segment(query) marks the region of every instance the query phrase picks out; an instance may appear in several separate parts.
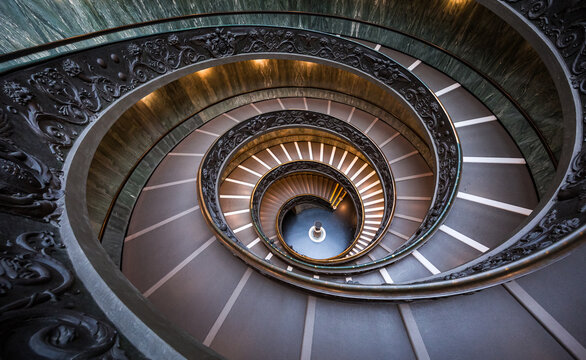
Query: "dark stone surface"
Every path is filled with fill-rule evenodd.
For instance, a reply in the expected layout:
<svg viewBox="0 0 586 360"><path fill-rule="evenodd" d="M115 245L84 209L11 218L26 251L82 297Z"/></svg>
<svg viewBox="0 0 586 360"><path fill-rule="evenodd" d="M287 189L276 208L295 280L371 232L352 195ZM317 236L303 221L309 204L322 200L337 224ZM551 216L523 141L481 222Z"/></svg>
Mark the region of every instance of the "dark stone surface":
<svg viewBox="0 0 586 360"><path fill-rule="evenodd" d="M490 110L473 95L465 89L460 87L442 95L441 95L440 99L442 103L446 108L452 120L456 123L461 121L485 117L493 115Z"/></svg>
<svg viewBox="0 0 586 360"><path fill-rule="evenodd" d="M423 266L414 256L408 256L401 260L392 264L386 268L389 274L395 283L409 282L410 281L416 279L429 277L431 275L430 271ZM395 237L397 242L398 240L405 242L402 239Z"/></svg>
<svg viewBox="0 0 586 360"><path fill-rule="evenodd" d="M147 191L142 191L137 199L131 220L128 226L127 235L133 234L193 207L198 206L195 181Z"/></svg>
<svg viewBox="0 0 586 360"><path fill-rule="evenodd" d="M483 123L473 126L474 130L470 127L465 127L458 129L463 150L467 156L490 157L523 157L515 144L508 136L504 128L497 123L492 122Z"/></svg>
<svg viewBox="0 0 586 360"><path fill-rule="evenodd" d="M415 359L396 305L385 304L345 303L322 299L317 299L314 334L311 356L315 359L360 359L366 356L373 359ZM340 323L352 324L348 326L339 326Z"/></svg>
<svg viewBox="0 0 586 360"><path fill-rule="evenodd" d="M202 342L219 315L245 270L245 266L240 261L229 255L219 243L214 242L199 255L196 261L191 262L167 282L157 291L150 296L149 300L169 319L175 324L188 332L198 340Z"/></svg>
<svg viewBox="0 0 586 360"><path fill-rule="evenodd" d="M463 199L457 197L445 223L448 226L459 232L464 234L490 248L494 248L503 242L526 216ZM493 225L498 223L498 226Z"/></svg>
<svg viewBox="0 0 586 360"><path fill-rule="evenodd" d="M586 323L580 320L586 312L586 284L584 280L586 276L586 265L584 260L586 256L586 246L582 246L573 253L564 259L551 265L545 269L533 273L516 280L549 314L581 344L586 344Z"/></svg>
<svg viewBox="0 0 586 360"><path fill-rule="evenodd" d="M447 270L463 264L474 259L482 253L459 240L458 240L440 231L439 231L434 234L433 239L417 250L441 271ZM472 237L476 234L472 233L466 236Z"/></svg>
<svg viewBox="0 0 586 360"><path fill-rule="evenodd" d="M454 84L456 81L426 64L421 62L415 69L411 71L420 78L432 91L436 92ZM444 98L440 96L440 101L444 102Z"/></svg>
<svg viewBox="0 0 586 360"><path fill-rule="evenodd" d="M142 294L158 281L213 235L207 228L206 224L200 213L197 211L176 219L173 223L169 223L124 243L121 268L124 274Z"/></svg>
<svg viewBox="0 0 586 360"><path fill-rule="evenodd" d="M416 303L411 305L412 311L430 356L434 359L493 359L497 358L508 359L570 359L571 357L529 313L511 296L501 287L495 287L476 294L451 298L436 302Z"/></svg>
<svg viewBox="0 0 586 360"><path fill-rule="evenodd" d="M266 279L257 273L253 272L213 342L210 347L217 350L230 359L299 359L301 348L300 344L303 335L304 315L307 296L303 293ZM268 324L280 324L272 327Z"/></svg>
<svg viewBox="0 0 586 360"><path fill-rule="evenodd" d="M538 201L536 191L528 171L526 165L494 164L464 163L459 191L468 193L506 203L531 209L536 208Z"/></svg>

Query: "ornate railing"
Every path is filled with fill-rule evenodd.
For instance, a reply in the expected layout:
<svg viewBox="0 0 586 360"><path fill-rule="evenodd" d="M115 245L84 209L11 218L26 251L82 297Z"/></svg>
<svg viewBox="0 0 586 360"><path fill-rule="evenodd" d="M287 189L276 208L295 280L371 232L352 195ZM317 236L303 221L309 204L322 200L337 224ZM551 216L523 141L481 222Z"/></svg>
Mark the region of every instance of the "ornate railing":
<svg viewBox="0 0 586 360"><path fill-rule="evenodd" d="M232 248L240 242L227 224L220 206L218 192L224 169L230 163L238 149L259 136L280 129L299 127L306 127L329 131L347 141L365 156L376 170L381 181L386 205L394 203L392 179L388 162L378 147L366 136L351 125L327 115L304 111L280 111L256 116L235 126L219 138L210 148L201 163L198 179L199 199L204 215L212 227L224 241L227 246ZM439 149L444 161L439 163L437 167L440 174L436 191L436 199L426 217L412 238L397 250L381 259L364 263L345 266L321 265L300 262L296 259L287 259L297 262L296 266L309 267L312 271L347 274L368 271L401 259L426 241L440 223L451 203L458 182L460 161L459 145L455 136L449 140L449 132L441 134L436 130L432 134L438 137ZM376 233L375 240L385 233L391 218L393 207L385 209L380 229ZM449 141L454 141L455 154L449 151ZM435 122L425 124L439 126ZM451 122L446 118L452 131ZM270 244L268 239L264 239L265 243ZM450 164L457 167L450 169ZM278 253L280 257L285 255Z"/></svg>
<svg viewBox="0 0 586 360"><path fill-rule="evenodd" d="M326 164L313 161L294 161L283 164L266 173L258 182L252 193L250 205L252 221L259 236L269 249L286 261L290 262L294 259L276 247L273 241L267 237L261 225L261 205L265 194L270 187L278 180L290 175L301 173L314 173L331 179L342 187L350 197L357 211L357 222L358 226L351 246L343 253L333 259L326 261L312 261L316 263L325 263L330 264L346 262L351 259L338 258L351 250L352 246L356 243L361 232L364 222L364 214L363 203L357 189L349 179L334 168ZM385 227L380 227L373 238L373 243L384 233ZM313 262L305 258L303 263L296 262L294 265L304 268L307 264ZM389 209L387 216L389 220L392 214L393 204L390 203L386 205ZM388 197L394 201L394 193L391 191ZM311 266L308 270L315 270ZM280 224L279 219L276 224Z"/></svg>
<svg viewBox="0 0 586 360"><path fill-rule="evenodd" d="M235 126L219 138L210 148L204 157L200 166L198 181L199 198L204 214L215 230L219 230L220 236L225 237L229 246L240 243L232 231L228 228L219 203L219 186L225 169L239 149L260 136L279 130L308 128L328 132L350 144L365 157L375 170L383 186L383 196L385 203L392 205L385 209L377 236L382 236L392 217L394 200L394 188L392 175L387 160L378 147L365 135L348 123L327 115L306 111L297 110L293 111L280 111L258 115ZM253 222L260 224L258 212L255 219L254 211L259 211L264 190L274 181L292 171L298 171L302 169L319 169L349 189L354 189L353 184L346 178L328 165L317 162L296 161L278 167L263 176L257 185L251 199ZM290 261L295 261L297 266L305 267L313 271L340 271L345 272L354 270L356 266L339 266L337 270L331 266L319 265L301 262L297 259L286 258ZM357 197L354 201L361 204L357 191L350 191L351 196ZM269 238L263 237L263 241L270 246ZM285 255L277 252L280 257Z"/></svg>

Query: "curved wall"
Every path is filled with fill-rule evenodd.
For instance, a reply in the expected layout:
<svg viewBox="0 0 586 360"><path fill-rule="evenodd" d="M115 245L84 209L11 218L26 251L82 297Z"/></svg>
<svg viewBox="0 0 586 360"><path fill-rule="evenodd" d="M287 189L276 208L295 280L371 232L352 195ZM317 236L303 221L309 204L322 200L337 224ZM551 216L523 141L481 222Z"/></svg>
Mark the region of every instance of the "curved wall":
<svg viewBox="0 0 586 360"><path fill-rule="evenodd" d="M374 2L369 0L324 2L302 1L261 2L227 0L219 1L176 1L172 7L160 0L141 1L137 0L114 3L102 0L85 4L71 0L59 2L44 0L32 3L26 0L11 0L0 4L0 13L4 14L0 28L7 35L0 43L0 49L8 52L21 48L108 28L145 21L197 13L215 13L224 11L287 10L346 16L351 19L360 19L379 24L413 35L447 50L470 63L493 79L512 95L535 122L555 155L559 160L563 128L561 122L561 106L553 83L546 68L535 51L514 29L487 9L471 0L434 0L408 1L386 0ZM224 16L220 18L191 20L181 23L185 27L238 23L269 24L306 28L350 35L389 45L429 62L443 71L459 71L460 65L449 59L440 59L416 43L356 23L342 22L333 19L290 16L245 14L240 16ZM525 125L505 109L498 117L512 117L513 127L521 127L518 132L522 134ZM467 84L490 99L490 91L477 84ZM125 37L143 33L139 29L123 33ZM169 30L165 24L155 27L160 31ZM105 37L115 41L115 36Z"/></svg>

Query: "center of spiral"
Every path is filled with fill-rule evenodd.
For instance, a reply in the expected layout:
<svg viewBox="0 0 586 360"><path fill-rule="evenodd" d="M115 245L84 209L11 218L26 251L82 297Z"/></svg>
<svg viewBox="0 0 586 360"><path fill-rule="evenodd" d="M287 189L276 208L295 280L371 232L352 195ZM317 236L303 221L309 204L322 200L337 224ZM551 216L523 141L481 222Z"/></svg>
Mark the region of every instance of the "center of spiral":
<svg viewBox="0 0 586 360"><path fill-rule="evenodd" d="M311 228L310 228L308 233L310 240L316 243L320 243L325 240L326 234L326 230L322 227L322 223L318 221L317 220Z"/></svg>

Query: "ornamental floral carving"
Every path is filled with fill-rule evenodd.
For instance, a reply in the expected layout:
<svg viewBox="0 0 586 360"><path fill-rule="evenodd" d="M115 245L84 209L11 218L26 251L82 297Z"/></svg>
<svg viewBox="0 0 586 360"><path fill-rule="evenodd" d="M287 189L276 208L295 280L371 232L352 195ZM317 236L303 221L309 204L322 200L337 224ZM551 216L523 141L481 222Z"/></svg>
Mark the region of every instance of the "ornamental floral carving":
<svg viewBox="0 0 586 360"><path fill-rule="evenodd" d="M0 316L0 356L4 359L102 359L123 360L127 359L124 351L120 348L117 331L110 325L93 317L77 311L55 308L37 308L10 312Z"/></svg>
<svg viewBox="0 0 586 360"><path fill-rule="evenodd" d="M0 245L0 297L2 301L0 307L0 314L7 311L31 306L52 299L70 287L73 282L73 274L59 261L52 257L51 252L61 245L56 242L52 233L48 232L30 232L19 235L14 242L9 241L4 245Z"/></svg>
<svg viewBox="0 0 586 360"><path fill-rule="evenodd" d="M237 35L232 31L221 28L217 28L213 31L204 35L194 36L191 40L202 45L202 47L209 51L214 58L221 58L234 55L236 50ZM244 33L237 36L239 37L244 36Z"/></svg>
<svg viewBox="0 0 586 360"><path fill-rule="evenodd" d="M14 81L5 81L3 87L4 93L13 101L23 106L27 104L33 97L29 89Z"/></svg>
<svg viewBox="0 0 586 360"><path fill-rule="evenodd" d="M63 194L61 187L60 174L56 171L51 169L35 157L18 149L8 137L12 134L12 126L6 120L5 114L0 110L0 212L24 216L48 222L55 222L60 215L59 202Z"/></svg>

